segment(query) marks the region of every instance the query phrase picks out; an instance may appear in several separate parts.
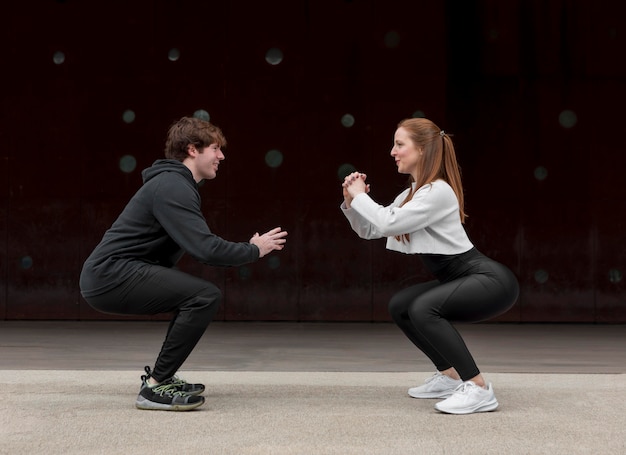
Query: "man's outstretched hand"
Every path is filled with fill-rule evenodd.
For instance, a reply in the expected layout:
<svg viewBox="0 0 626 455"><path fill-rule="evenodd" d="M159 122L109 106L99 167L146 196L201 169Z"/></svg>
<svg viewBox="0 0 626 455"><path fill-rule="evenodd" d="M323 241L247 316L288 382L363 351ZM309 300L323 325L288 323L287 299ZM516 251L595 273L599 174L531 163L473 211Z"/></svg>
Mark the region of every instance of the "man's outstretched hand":
<svg viewBox="0 0 626 455"><path fill-rule="evenodd" d="M251 238L249 243L256 245L259 249L259 258L261 258L275 250L282 250L286 242L285 238L288 233L279 227L277 227L261 235L257 233Z"/></svg>

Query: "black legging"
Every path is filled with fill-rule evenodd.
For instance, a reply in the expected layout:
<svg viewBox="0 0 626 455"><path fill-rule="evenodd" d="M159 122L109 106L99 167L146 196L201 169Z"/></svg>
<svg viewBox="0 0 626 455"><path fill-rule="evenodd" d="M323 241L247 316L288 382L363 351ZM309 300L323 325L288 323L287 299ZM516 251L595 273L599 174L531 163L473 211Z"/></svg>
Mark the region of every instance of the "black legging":
<svg viewBox="0 0 626 455"><path fill-rule="evenodd" d="M508 268L486 257L476 250L476 248L459 255L420 255L426 266L434 273L438 280L415 285L401 291L394 295L389 304L389 310L392 318L405 334L433 363L439 372L454 367L463 381L476 377L480 372L462 337L452 325L450 321L469 322L483 321L504 313L514 305L519 293L519 286L516 278Z"/></svg>
<svg viewBox="0 0 626 455"><path fill-rule="evenodd" d="M104 294L86 298L87 302L95 309L105 313L118 314L144 314L175 313L168 328L167 334L151 375L159 382L174 376L195 347L218 310L222 297L221 291L211 283L178 270L152 265L146 265L118 287Z"/></svg>

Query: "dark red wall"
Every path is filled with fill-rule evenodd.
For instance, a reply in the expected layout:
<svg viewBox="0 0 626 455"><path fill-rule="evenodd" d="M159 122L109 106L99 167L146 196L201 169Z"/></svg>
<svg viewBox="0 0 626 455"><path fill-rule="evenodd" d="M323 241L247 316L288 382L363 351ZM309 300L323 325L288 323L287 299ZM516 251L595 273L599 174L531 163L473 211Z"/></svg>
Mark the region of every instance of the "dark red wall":
<svg viewBox="0 0 626 455"><path fill-rule="evenodd" d="M226 158L217 178L201 188L206 217L214 232L230 240L247 241L253 233L279 225L290 232L287 249L242 269L213 269L185 259L180 267L218 283L226 294L219 320L387 321L386 303L394 291L428 277L416 258L386 251L383 242L358 240L339 210L341 177L345 163L369 174L374 199L387 204L405 185L388 154L396 122L419 111L454 135L465 181L469 234L479 249L510 266L521 281L521 299L500 321L626 322L626 297L623 274L626 269L625 208L626 139L623 132L626 104L626 20L621 1L411 1L408 9L387 1L293 0L258 2L161 1L101 2L40 1L4 3L0 17L2 47L0 189L0 319L97 319L106 317L90 309L79 295L77 283L82 262L141 183L139 172L161 156L166 130L173 120L204 109L227 136ZM283 164L271 169L264 158L272 148L282 152ZM264 60L269 48L279 48L285 58L275 66ZM120 158L129 155L137 161L132 173L120 170ZM342 126L342 115L350 113L356 121L352 127ZM170 62L167 53L176 47L180 59ZM122 120L128 109L136 114L133 123ZM63 52L64 63L54 63L56 52Z"/></svg>

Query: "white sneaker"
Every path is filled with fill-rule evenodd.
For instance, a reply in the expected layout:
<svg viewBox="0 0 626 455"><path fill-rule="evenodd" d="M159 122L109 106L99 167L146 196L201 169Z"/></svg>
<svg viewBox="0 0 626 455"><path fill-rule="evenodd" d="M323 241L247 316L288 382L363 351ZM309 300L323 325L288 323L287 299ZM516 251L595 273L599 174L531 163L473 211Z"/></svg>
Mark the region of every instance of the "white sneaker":
<svg viewBox="0 0 626 455"><path fill-rule="evenodd" d="M442 412L452 414L467 414L479 412L486 412L494 410L499 406L490 382L487 390L471 381L466 381L459 386L449 398L436 404L435 408Z"/></svg>
<svg viewBox="0 0 626 455"><path fill-rule="evenodd" d="M409 389L408 394L414 398L446 398L451 396L457 387L461 385L463 381L453 379L437 371L433 376L427 379L423 385Z"/></svg>

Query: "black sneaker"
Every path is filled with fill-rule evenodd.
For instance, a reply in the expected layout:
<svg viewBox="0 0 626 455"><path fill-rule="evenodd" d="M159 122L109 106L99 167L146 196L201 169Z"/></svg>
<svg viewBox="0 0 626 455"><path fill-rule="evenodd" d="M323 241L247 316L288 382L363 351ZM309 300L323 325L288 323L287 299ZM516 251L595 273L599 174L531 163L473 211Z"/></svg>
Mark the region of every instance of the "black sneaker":
<svg viewBox="0 0 626 455"><path fill-rule="evenodd" d="M194 396L202 394L204 392L205 388L204 384L197 384L187 383L185 380L175 375L174 376L161 382L160 384L169 384L175 387L176 390L184 392ZM151 370L149 366L145 366L146 379L152 376ZM143 375L142 378L143 381Z"/></svg>
<svg viewBox="0 0 626 455"><path fill-rule="evenodd" d="M138 409L149 410L186 411L193 409L202 405L205 401L204 397L192 395L178 390L171 384L161 384L151 387L148 385L146 376L142 376L142 385L136 401L136 406Z"/></svg>
<svg viewBox="0 0 626 455"><path fill-rule="evenodd" d="M170 384L178 390L186 393L190 395L195 396L199 395L203 393L205 389L204 385L199 383L197 384L188 383L181 378L175 375L175 376L162 382L162 384Z"/></svg>

